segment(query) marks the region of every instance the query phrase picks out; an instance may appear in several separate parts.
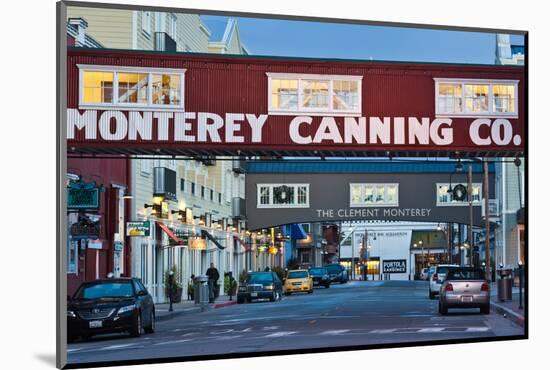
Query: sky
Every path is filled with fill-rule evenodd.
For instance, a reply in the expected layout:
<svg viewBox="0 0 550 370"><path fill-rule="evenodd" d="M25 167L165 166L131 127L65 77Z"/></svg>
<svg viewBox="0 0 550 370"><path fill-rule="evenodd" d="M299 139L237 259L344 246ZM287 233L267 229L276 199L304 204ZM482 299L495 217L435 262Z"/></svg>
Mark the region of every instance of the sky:
<svg viewBox="0 0 550 370"><path fill-rule="evenodd" d="M430 62L481 64L495 64L495 55L496 35L492 33L436 30L344 24L267 19L247 18L237 18L241 39L252 55L262 55L296 57L359 59ZM202 16L205 23L212 31L212 36L221 38L228 17L212 16ZM512 36L512 44L523 45L523 36Z"/></svg>

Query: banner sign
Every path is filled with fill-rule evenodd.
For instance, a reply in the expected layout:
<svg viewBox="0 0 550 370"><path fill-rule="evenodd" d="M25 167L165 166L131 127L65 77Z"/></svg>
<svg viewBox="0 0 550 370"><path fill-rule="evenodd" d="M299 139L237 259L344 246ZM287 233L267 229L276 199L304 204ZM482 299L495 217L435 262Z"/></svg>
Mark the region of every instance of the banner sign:
<svg viewBox="0 0 550 370"><path fill-rule="evenodd" d="M150 221L130 221L126 223L126 236L150 236Z"/></svg>
<svg viewBox="0 0 550 370"><path fill-rule="evenodd" d="M98 239L100 234L100 215L95 215L88 214L84 215L79 215L78 221L70 226L70 234L73 239Z"/></svg>
<svg viewBox="0 0 550 370"><path fill-rule="evenodd" d="M99 187L85 188L77 188L69 187L67 190L67 209L99 209Z"/></svg>
<svg viewBox="0 0 550 370"><path fill-rule="evenodd" d="M192 250L205 250L207 249L206 240L201 238L193 238L189 239L189 249Z"/></svg>
<svg viewBox="0 0 550 370"><path fill-rule="evenodd" d="M333 149L372 150L390 149L395 150L443 150L465 148L484 150L523 150L522 131L507 118L461 118L458 125L453 118L415 117L372 117L292 116L276 117L278 122L269 114L231 113L224 116L209 112L131 112L128 116L118 111L79 110L69 107L67 125L68 140L83 142L112 144L120 143L150 147L190 144L208 144L212 147L233 145L242 150L242 144L258 145L289 146L303 150L314 150L329 147Z"/></svg>
<svg viewBox="0 0 550 370"><path fill-rule="evenodd" d="M407 269L406 264L406 260L404 259L400 259L396 260L383 260L382 264L383 268L383 273L406 273Z"/></svg>

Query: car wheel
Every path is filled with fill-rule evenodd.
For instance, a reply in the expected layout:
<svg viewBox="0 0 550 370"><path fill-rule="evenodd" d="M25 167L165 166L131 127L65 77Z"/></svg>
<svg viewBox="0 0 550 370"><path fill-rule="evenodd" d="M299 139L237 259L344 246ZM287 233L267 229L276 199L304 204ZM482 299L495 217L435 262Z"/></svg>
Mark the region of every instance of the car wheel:
<svg viewBox="0 0 550 370"><path fill-rule="evenodd" d="M439 305L439 313L442 315L446 315L448 312L448 308L440 302Z"/></svg>
<svg viewBox="0 0 550 370"><path fill-rule="evenodd" d="M130 333L132 337L137 337L141 336L142 330L141 314L139 312L134 323L134 327L132 328Z"/></svg>
<svg viewBox="0 0 550 370"><path fill-rule="evenodd" d="M325 287L326 289L330 288L330 284L326 284Z"/></svg>
<svg viewBox="0 0 550 370"><path fill-rule="evenodd" d="M480 307L480 312L485 315L490 314L490 306L488 305L486 306Z"/></svg>
<svg viewBox="0 0 550 370"><path fill-rule="evenodd" d="M243 301L245 301L243 297L237 297L237 304L241 304L245 302Z"/></svg>
<svg viewBox="0 0 550 370"><path fill-rule="evenodd" d="M145 333L149 334L154 333L155 329L155 315L153 311L152 310L150 317L150 325L144 328Z"/></svg>
<svg viewBox="0 0 550 370"><path fill-rule="evenodd" d="M311 294L313 293L313 289L310 290L306 293Z"/></svg>
<svg viewBox="0 0 550 370"><path fill-rule="evenodd" d="M285 295L288 296L292 293L290 292L285 292Z"/></svg>
<svg viewBox="0 0 550 370"><path fill-rule="evenodd" d="M277 293L275 292L273 292L270 298L268 299L272 302L276 301L277 299Z"/></svg>
<svg viewBox="0 0 550 370"><path fill-rule="evenodd" d="M435 295L430 289L429 294L429 299L434 299L435 297Z"/></svg>

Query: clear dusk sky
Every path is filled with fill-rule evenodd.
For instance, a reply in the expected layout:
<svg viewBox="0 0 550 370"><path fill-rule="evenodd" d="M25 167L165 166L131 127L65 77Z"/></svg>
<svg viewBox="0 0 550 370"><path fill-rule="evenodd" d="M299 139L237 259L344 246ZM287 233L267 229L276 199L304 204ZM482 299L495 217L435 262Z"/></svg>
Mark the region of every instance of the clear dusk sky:
<svg viewBox="0 0 550 370"><path fill-rule="evenodd" d="M251 18L237 18L242 43L247 47L252 55L266 55L277 56L383 60L489 64L494 64L495 60L496 34L490 33L453 31L343 24ZM218 16L202 16L203 20L212 33L212 39L218 41L222 38L227 18ZM523 45L523 36L513 35L510 42L515 45Z"/></svg>

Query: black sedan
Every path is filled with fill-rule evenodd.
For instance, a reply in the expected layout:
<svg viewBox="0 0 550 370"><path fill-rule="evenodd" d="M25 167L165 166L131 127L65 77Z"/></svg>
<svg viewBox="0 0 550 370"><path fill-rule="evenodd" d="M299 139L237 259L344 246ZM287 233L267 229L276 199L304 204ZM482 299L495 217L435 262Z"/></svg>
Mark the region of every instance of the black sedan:
<svg viewBox="0 0 550 370"><path fill-rule="evenodd" d="M331 280L327 269L322 267L314 267L309 270L310 276L312 277L314 286L324 286L325 288L329 288L330 286Z"/></svg>
<svg viewBox="0 0 550 370"><path fill-rule="evenodd" d="M324 266L327 270L330 277L331 282L338 282L342 284L347 283L348 281L348 275L346 270L345 267L337 263L332 263L334 264L329 264Z"/></svg>
<svg viewBox="0 0 550 370"><path fill-rule="evenodd" d="M67 308L68 341L72 341L78 337L89 338L94 335L99 334L123 332L127 332L136 337L141 335L143 331L150 333L154 332L155 324L155 311L153 299L139 279L135 278L115 278L83 283L73 297L68 297Z"/></svg>
<svg viewBox="0 0 550 370"><path fill-rule="evenodd" d="M252 300L261 299L268 299L271 301L277 301L282 299L282 282L275 272L253 272L248 274L246 281L240 285L237 295L237 303L251 302Z"/></svg>

